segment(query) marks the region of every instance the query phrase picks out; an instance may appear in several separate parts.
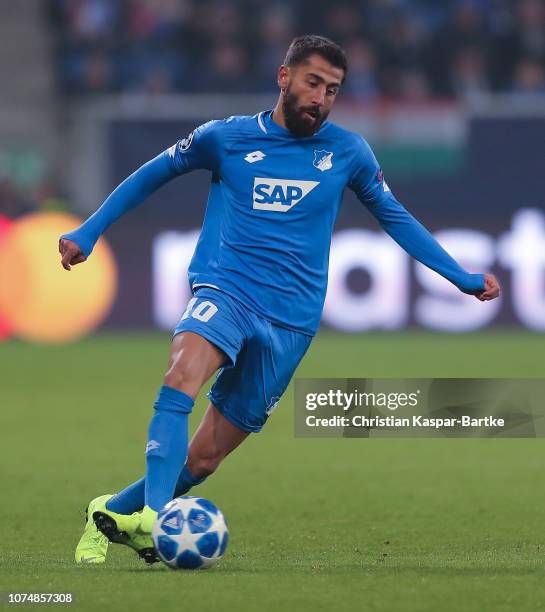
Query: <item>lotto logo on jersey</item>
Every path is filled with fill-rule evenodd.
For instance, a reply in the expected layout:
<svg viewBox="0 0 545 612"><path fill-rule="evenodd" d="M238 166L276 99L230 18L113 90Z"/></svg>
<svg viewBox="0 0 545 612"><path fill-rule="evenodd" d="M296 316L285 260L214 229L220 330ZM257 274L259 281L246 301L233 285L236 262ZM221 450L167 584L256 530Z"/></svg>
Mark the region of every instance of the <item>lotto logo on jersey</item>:
<svg viewBox="0 0 545 612"><path fill-rule="evenodd" d="M283 179L260 178L256 177L254 180L253 199L253 209L262 210L285 212L297 204L317 186L320 182Z"/></svg>

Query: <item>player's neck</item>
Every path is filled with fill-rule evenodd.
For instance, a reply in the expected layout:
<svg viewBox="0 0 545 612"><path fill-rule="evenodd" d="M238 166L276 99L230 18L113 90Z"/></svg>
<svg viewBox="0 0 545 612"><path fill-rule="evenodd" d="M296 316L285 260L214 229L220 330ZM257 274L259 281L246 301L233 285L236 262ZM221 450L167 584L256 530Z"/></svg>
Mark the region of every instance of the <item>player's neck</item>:
<svg viewBox="0 0 545 612"><path fill-rule="evenodd" d="M275 108L271 116L273 121L277 124L286 129L287 129L284 116L282 109L281 99L279 98Z"/></svg>

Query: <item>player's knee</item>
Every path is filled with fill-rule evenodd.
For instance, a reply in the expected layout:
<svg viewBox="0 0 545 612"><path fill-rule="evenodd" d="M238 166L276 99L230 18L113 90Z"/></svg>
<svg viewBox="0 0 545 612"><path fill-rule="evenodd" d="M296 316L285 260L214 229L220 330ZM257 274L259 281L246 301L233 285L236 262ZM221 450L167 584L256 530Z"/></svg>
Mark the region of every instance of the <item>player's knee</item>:
<svg viewBox="0 0 545 612"><path fill-rule="evenodd" d="M179 353L172 356L167 373L164 378L164 384L168 386L185 392L192 396L196 395L204 382L202 369L195 359L189 359L186 354Z"/></svg>

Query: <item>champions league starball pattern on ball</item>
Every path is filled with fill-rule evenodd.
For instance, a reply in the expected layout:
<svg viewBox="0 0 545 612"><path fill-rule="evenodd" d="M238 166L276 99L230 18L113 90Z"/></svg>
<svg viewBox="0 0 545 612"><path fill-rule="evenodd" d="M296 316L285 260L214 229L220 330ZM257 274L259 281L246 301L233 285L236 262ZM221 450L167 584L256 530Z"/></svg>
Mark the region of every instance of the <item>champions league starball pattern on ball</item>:
<svg viewBox="0 0 545 612"><path fill-rule="evenodd" d="M176 569L203 569L211 567L224 555L229 538L227 526L223 514L213 503L206 499L192 496L184 496L173 500L164 506L158 515L152 529L152 536L155 547L162 561L170 567Z"/></svg>

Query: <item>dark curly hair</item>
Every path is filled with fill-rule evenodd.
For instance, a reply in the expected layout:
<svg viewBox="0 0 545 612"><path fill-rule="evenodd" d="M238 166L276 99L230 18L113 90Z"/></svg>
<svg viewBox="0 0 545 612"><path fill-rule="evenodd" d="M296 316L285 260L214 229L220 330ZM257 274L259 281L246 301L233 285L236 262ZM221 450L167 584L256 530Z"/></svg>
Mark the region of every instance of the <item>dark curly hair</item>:
<svg viewBox="0 0 545 612"><path fill-rule="evenodd" d="M338 44L327 38L319 35L309 34L294 38L291 43L287 51L284 61L284 65L289 66L295 66L304 63L311 55L315 54L319 55L332 65L343 70L344 72L343 82L346 77L348 70L347 58L343 49Z"/></svg>

